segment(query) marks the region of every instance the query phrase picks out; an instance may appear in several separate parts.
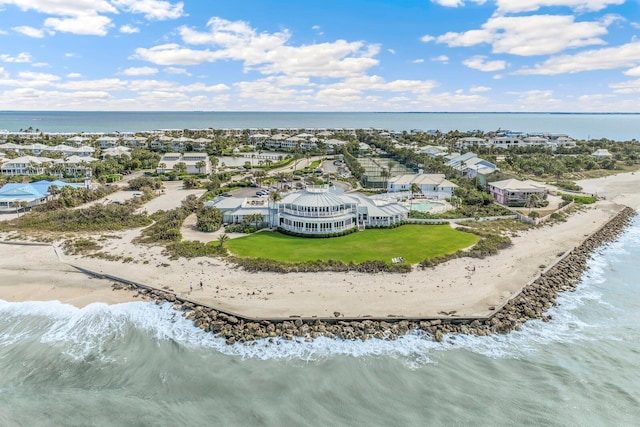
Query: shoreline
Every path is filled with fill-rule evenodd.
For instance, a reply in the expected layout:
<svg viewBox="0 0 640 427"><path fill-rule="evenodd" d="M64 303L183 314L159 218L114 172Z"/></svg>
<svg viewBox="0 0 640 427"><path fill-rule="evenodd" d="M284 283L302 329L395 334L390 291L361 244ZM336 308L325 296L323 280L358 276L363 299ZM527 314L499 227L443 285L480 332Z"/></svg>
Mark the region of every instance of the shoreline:
<svg viewBox="0 0 640 427"><path fill-rule="evenodd" d="M6 279L0 287L0 300L19 301L54 299L80 307L94 302L117 303L153 299L145 292L134 294L120 286L112 290L112 280L90 279L82 273L67 271L60 265L76 265L101 275L115 272L123 279L146 284L158 290L163 299L165 291L173 292L178 300L188 301L179 305L191 312L198 305L238 314L248 319L278 319L284 324L306 323L301 320L315 321L322 318L333 324L348 323L348 319L369 324L371 318L385 319L382 323L399 325L401 329L413 327L406 319L431 319L449 324L467 319L494 319L515 299L537 280L553 281L548 277L559 272L550 267L573 255L567 253L582 245L624 211L628 220L636 211L616 203L623 197L624 204L640 206L640 195L634 192L640 182L640 177L627 173L585 183L605 188L610 197L575 213L565 222L529 229L513 239L514 246L486 259L458 258L425 270L415 269L409 273L380 273L372 276L364 273L248 273L217 259L168 260L158 247L135 247L128 243L140 230L130 230L105 241L105 253L134 257L135 262L129 263L61 254L59 259L53 247L23 246L18 251L10 240L0 247L0 275ZM231 325L257 323L222 314L221 318L231 317ZM211 327L218 319L200 319L199 326ZM435 325L416 323L424 330ZM199 288L199 280L204 281L204 288ZM193 283L193 290L189 290L189 282ZM623 183L621 188L616 187L617 182Z"/></svg>

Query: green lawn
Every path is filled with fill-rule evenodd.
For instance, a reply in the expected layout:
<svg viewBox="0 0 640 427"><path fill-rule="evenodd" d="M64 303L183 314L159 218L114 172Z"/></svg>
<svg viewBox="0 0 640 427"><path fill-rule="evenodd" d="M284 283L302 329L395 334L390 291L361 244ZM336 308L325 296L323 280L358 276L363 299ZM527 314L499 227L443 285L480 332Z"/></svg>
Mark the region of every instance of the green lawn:
<svg viewBox="0 0 640 427"><path fill-rule="evenodd" d="M347 263L352 261L356 263L372 260L380 260L388 262L395 257L404 257L406 263L415 264L427 258L448 254L472 245L478 241L479 237L473 234L457 231L446 225L406 225L393 229L371 229L336 238L307 238L293 237L271 232L262 232L227 241L224 246L233 254L241 257L264 258L287 262L299 262L321 260L339 260Z"/></svg>

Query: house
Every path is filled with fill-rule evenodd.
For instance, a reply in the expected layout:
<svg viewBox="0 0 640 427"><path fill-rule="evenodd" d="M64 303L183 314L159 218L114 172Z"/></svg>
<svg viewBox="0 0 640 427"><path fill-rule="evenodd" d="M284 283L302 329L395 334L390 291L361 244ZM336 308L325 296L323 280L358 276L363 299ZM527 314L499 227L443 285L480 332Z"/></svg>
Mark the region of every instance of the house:
<svg viewBox="0 0 640 427"><path fill-rule="evenodd" d="M147 143L147 138L139 136L129 136L123 138L123 143L126 147L133 148L137 148L141 149L143 148L147 148L148 144Z"/></svg>
<svg viewBox="0 0 640 427"><path fill-rule="evenodd" d="M612 156L612 154L606 149L597 149L593 154L592 152L592 157L596 158L597 159L604 159L611 158Z"/></svg>
<svg viewBox="0 0 640 427"><path fill-rule="evenodd" d="M507 206L525 206L532 195L537 196L541 201L548 192L548 190L544 184L530 180L522 181L515 179L506 180L488 183L489 191L497 203Z"/></svg>
<svg viewBox="0 0 640 427"><path fill-rule="evenodd" d="M182 153L173 153L165 153L160 160L156 169L156 173L165 173L174 171L175 166L179 163L184 163L186 167L186 174L207 174L211 173L212 168L209 156L205 153L196 152Z"/></svg>
<svg viewBox="0 0 640 427"><path fill-rule="evenodd" d="M495 148L506 149L510 149L510 148L523 146L523 142L520 138L512 136L498 136L500 137L493 138L489 140L489 144Z"/></svg>
<svg viewBox="0 0 640 427"><path fill-rule="evenodd" d="M472 179L477 177L479 175L485 176L490 174L494 172L498 169L496 165L486 160L477 157L466 161L457 168L461 173L463 177L467 177Z"/></svg>
<svg viewBox="0 0 640 427"><path fill-rule="evenodd" d="M89 168L89 164L93 162L98 161L98 159L92 157L86 156L80 156L75 155L67 157L63 160L57 160L53 163L57 164L60 163L64 165L64 168L67 173L79 176L90 176L90 171L88 175L87 175L87 171Z"/></svg>
<svg viewBox="0 0 640 427"><path fill-rule="evenodd" d="M95 153L95 149L92 147L84 145L77 148L75 154L82 157L91 157Z"/></svg>
<svg viewBox="0 0 640 427"><path fill-rule="evenodd" d="M130 149L129 147L117 146L118 147L108 148L103 150L102 153L102 158L104 159L108 157L108 156L115 157L124 156L131 157Z"/></svg>
<svg viewBox="0 0 640 427"><path fill-rule="evenodd" d="M477 158L476 154L472 152L468 152L463 154L456 153L452 153L451 155L444 157L448 160L444 165L457 169L459 166L472 159Z"/></svg>
<svg viewBox="0 0 640 427"><path fill-rule="evenodd" d="M444 199L451 198L453 194L453 189L458 186L445 179L445 174L426 174L421 173L417 174L408 174L400 175L390 178L387 183L387 192L411 191L414 184L419 188L424 197L432 199Z"/></svg>
<svg viewBox="0 0 640 427"><path fill-rule="evenodd" d="M84 187L78 184L69 184L62 181L40 181L28 184L20 183L13 183L5 184L0 190L0 212L14 212L23 203L25 208L30 208L46 202L49 195L49 191L50 187L55 185L59 188L67 186L78 187Z"/></svg>
<svg viewBox="0 0 640 427"><path fill-rule="evenodd" d="M475 137L463 137L465 138L460 138L456 141L456 145L457 149L463 149L472 147L476 146L483 147L488 145L486 139Z"/></svg>
<svg viewBox="0 0 640 427"><path fill-rule="evenodd" d="M464 154L451 157L447 162L446 165L451 167L460 172L463 177L474 178L479 175L486 176L498 170L496 165L488 161L478 157L475 153L469 152Z"/></svg>
<svg viewBox="0 0 640 427"><path fill-rule="evenodd" d="M70 138L66 141L71 145L77 147L84 145L88 140L89 142L89 138L80 136L74 136Z"/></svg>
<svg viewBox="0 0 640 427"><path fill-rule="evenodd" d="M416 152L420 154L425 154L433 158L443 156L447 154L449 150L445 147L437 146L425 146L416 149Z"/></svg>
<svg viewBox="0 0 640 427"><path fill-rule="evenodd" d="M104 149L117 147L119 144L119 138L115 137L108 136L104 136L99 138L94 142L101 148Z"/></svg>
<svg viewBox="0 0 640 427"><path fill-rule="evenodd" d="M13 176L18 175L42 175L46 173L48 168L53 165L54 159L45 157L23 156L3 162L0 168L0 173Z"/></svg>
<svg viewBox="0 0 640 427"><path fill-rule="evenodd" d="M274 202L261 198L245 198L221 197L204 205L217 207L223 213L223 221L230 223L239 223L248 215L259 214L273 227L277 227L284 231L308 235L323 235L343 232L358 228L389 226L408 219L409 208L394 201L375 200L361 194L346 194L340 188L326 186L310 186L305 189L287 194L281 200Z"/></svg>

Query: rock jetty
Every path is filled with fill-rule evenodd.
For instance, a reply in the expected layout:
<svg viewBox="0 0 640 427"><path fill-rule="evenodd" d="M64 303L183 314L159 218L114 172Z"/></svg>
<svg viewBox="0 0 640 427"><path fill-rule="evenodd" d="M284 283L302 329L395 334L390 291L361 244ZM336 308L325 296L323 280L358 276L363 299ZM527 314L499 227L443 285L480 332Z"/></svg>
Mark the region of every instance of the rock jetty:
<svg viewBox="0 0 640 427"><path fill-rule="evenodd" d="M476 319L446 318L423 320L412 320L388 318L384 320L374 319L340 320L341 313L334 313L335 319L313 319L293 318L289 320L277 321L248 319L203 306L181 298L172 292L117 283L112 286L118 289L128 288L135 289L141 297L155 300L157 304L173 303L173 308L182 312L186 319L192 320L195 326L225 339L227 344L280 337L287 340L302 339L308 341L321 337L355 340L364 340L373 338L393 340L410 333L427 335L440 342L445 334L460 334L485 335L508 332L519 329L522 324L532 319L550 320L550 316L543 314L555 304L560 293L575 289L588 265L588 261L593 251L602 246L615 240L636 214L636 210L626 207L601 228L583 241L579 246L560 257L558 261L526 286L503 306L494 308L495 313L487 318Z"/></svg>

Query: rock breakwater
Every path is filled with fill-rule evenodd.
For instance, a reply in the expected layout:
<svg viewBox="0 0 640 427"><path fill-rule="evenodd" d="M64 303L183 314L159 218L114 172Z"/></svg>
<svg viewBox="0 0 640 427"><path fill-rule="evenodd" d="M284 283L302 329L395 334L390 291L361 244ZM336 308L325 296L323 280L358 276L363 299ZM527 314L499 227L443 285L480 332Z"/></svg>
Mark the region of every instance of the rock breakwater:
<svg viewBox="0 0 640 427"><path fill-rule="evenodd" d="M344 320L339 318L340 313L334 313L336 319L294 318L279 321L249 319L227 313L186 300L171 292L115 283L114 288L134 288L141 297L150 298L159 303L173 303L173 308L182 312L186 318L193 321L195 326L225 339L228 344L280 337L288 340L303 339L308 341L321 337L352 340L381 339L395 339L409 333L429 335L439 342L445 334L462 334L485 335L504 333L519 329L522 324L534 318L548 321L550 316L543 314L556 303L557 296L561 293L575 289L588 265L588 261L593 251L617 238L637 213L627 206L602 227L583 241L580 245L560 257L558 261L526 286L503 306L494 308L495 314L485 318L471 319L453 318L449 316L437 319L410 320L397 318Z"/></svg>

